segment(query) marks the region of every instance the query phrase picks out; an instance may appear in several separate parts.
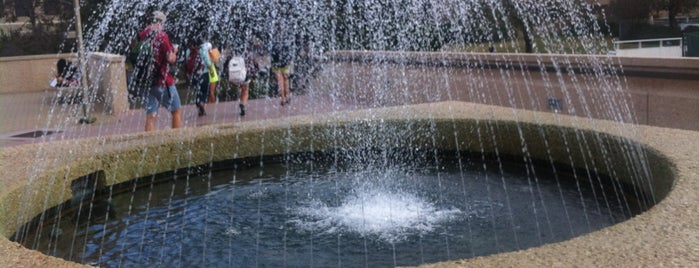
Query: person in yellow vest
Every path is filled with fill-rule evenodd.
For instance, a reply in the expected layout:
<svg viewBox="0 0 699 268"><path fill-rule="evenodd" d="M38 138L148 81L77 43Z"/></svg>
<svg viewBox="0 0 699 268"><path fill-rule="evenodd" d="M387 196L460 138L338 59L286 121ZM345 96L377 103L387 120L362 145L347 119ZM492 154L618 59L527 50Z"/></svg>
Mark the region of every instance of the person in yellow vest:
<svg viewBox="0 0 699 268"><path fill-rule="evenodd" d="M217 70L217 66L219 63L221 56L219 49L214 47L211 43L207 42L203 46L208 52L209 58L212 64L209 70L209 94L208 103L212 103L216 102L216 96L215 98L216 89L219 79L219 74Z"/></svg>

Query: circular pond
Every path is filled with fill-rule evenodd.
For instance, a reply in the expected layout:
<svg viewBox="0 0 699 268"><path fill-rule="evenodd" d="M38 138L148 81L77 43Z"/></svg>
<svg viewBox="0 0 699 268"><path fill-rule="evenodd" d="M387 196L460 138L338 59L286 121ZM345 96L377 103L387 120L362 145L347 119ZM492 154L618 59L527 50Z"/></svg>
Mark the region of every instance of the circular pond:
<svg viewBox="0 0 699 268"><path fill-rule="evenodd" d="M211 166L180 170L138 179L112 188L110 192L72 209L59 212L51 219L28 231L19 239L25 246L72 261L110 267L149 266L279 266L305 267L354 266L379 267L427 263L507 252L565 240L626 220L643 209L623 184L601 184L597 181L614 181L597 174L543 161L522 162L522 158L469 153L423 151L418 149L393 149L388 150L338 151L327 153L311 153L219 162Z"/></svg>

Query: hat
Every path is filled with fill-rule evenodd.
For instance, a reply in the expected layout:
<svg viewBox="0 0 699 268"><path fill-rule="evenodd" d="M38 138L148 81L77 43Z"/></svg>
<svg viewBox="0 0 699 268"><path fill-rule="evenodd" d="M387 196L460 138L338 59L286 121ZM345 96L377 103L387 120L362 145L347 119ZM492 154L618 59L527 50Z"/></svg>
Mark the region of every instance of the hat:
<svg viewBox="0 0 699 268"><path fill-rule="evenodd" d="M166 16L163 12L159 11L155 11L151 14L153 15L153 19L156 20L161 21L159 22L164 23L166 20Z"/></svg>
<svg viewBox="0 0 699 268"><path fill-rule="evenodd" d="M206 43L202 44L202 46L205 50L209 50L212 49L213 46L212 45L210 42L204 42Z"/></svg>

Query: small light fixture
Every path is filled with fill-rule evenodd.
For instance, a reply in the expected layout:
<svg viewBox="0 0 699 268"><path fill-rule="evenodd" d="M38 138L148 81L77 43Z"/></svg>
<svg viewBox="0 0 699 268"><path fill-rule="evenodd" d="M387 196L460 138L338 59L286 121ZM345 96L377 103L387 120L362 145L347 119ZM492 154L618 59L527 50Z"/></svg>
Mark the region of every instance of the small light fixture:
<svg viewBox="0 0 699 268"><path fill-rule="evenodd" d="M561 111L562 109L562 99L553 97L548 97L547 101L549 109L557 113Z"/></svg>

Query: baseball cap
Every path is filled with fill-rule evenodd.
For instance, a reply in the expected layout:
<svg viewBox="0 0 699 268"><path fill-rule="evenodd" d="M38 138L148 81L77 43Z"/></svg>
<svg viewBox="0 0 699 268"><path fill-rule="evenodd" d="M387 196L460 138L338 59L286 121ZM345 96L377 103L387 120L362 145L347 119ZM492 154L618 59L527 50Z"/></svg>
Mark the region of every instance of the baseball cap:
<svg viewBox="0 0 699 268"><path fill-rule="evenodd" d="M164 23L166 20L166 16L163 12L159 11L155 11L151 14L153 15L153 19L156 20L161 21L159 22Z"/></svg>
<svg viewBox="0 0 699 268"><path fill-rule="evenodd" d="M209 42L205 42L202 46L205 50L209 50L213 48L212 44Z"/></svg>

